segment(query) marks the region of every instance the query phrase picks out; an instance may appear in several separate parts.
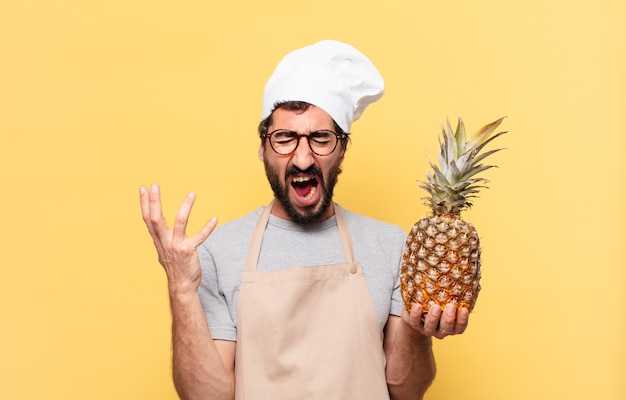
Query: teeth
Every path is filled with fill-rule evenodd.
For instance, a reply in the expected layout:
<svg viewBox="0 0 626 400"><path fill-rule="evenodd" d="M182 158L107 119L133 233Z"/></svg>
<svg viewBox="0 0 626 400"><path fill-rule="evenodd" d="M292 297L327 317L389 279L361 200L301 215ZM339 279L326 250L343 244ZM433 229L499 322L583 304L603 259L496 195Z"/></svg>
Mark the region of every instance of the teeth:
<svg viewBox="0 0 626 400"><path fill-rule="evenodd" d="M313 177L301 176L297 176L292 178L292 183L301 183L310 181L314 179ZM308 200L312 199L315 195L317 191L317 186L312 186L308 194L304 197L304 200Z"/></svg>
<svg viewBox="0 0 626 400"><path fill-rule="evenodd" d="M310 200L315 194L317 190L317 188L316 187L312 187L310 191L305 198L305 200Z"/></svg>

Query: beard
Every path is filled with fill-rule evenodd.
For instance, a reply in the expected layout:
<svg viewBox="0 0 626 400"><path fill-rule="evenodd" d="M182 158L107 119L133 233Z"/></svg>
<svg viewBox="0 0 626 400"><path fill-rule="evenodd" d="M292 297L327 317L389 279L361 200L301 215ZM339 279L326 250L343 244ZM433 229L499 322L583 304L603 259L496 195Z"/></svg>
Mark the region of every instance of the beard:
<svg viewBox="0 0 626 400"><path fill-rule="evenodd" d="M275 196L281 204L293 222L306 224L321 221L332 203L334 188L338 180L338 177L341 172L341 168L339 163L331 167L329 172L327 181L324 180L323 175L319 168L314 165L305 170L301 170L293 165L286 170L284 182L281 182L278 171L274 168L265 159L264 163L266 175ZM302 173L307 174L316 178L318 182L318 186L322 191L321 202L311 207L303 212L299 212L294 206L289 197L289 182L291 177Z"/></svg>

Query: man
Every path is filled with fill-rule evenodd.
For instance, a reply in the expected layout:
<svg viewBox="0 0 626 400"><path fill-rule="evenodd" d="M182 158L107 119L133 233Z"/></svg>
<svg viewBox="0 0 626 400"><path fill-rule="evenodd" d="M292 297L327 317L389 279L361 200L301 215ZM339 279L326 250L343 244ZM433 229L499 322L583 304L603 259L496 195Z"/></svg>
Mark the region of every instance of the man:
<svg viewBox="0 0 626 400"><path fill-rule="evenodd" d="M421 322L422 307L415 304L409 314L402 306L399 291L399 266L405 235L400 228L346 211L331 199L345 153L351 126L367 106L383 95L383 81L373 64L355 48L336 41L323 41L292 52L280 62L266 86L263 101L263 120L259 126L261 141L259 155L276 198L268 205L214 230L218 221L213 217L195 236L187 237L185 231L195 194L187 195L170 230L162 217L159 187L140 188L142 214L167 275L173 322L173 369L175 385L182 399L421 399L436 374L431 339L464 332L468 322L468 311L450 306L443 311L434 306Z"/></svg>

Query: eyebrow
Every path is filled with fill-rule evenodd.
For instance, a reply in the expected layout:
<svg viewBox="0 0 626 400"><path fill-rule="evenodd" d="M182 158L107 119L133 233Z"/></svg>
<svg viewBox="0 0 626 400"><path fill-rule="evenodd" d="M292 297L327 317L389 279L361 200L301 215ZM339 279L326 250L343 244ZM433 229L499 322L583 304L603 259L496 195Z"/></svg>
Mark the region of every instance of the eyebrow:
<svg viewBox="0 0 626 400"><path fill-rule="evenodd" d="M310 134L318 132L327 132L337 134L334 130L330 129L315 129L303 134ZM279 128L273 130L267 133L272 133L281 131L293 133L300 135L301 134L297 131L291 130L289 129Z"/></svg>

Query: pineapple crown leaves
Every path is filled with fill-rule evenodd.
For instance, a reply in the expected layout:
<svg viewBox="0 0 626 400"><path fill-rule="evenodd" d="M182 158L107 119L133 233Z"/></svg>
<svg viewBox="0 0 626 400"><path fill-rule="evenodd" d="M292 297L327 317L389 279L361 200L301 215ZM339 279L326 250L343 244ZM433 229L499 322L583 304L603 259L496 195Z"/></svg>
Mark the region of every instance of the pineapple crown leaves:
<svg viewBox="0 0 626 400"><path fill-rule="evenodd" d="M420 187L428 192L431 196L422 198L426 204L437 214L445 213L458 215L462 211L472 206L470 199L476 198L479 190L487 187L488 180L475 175L495 166L479 164L483 159L503 149L496 149L481 153L485 146L493 140L508 132L504 131L492 135L505 118L503 117L481 128L467 140L463 119L459 118L457 126L454 133L448 119L445 127L441 123L442 133L439 143L439 166L429 161L432 171L426 171L427 181L418 181Z"/></svg>

